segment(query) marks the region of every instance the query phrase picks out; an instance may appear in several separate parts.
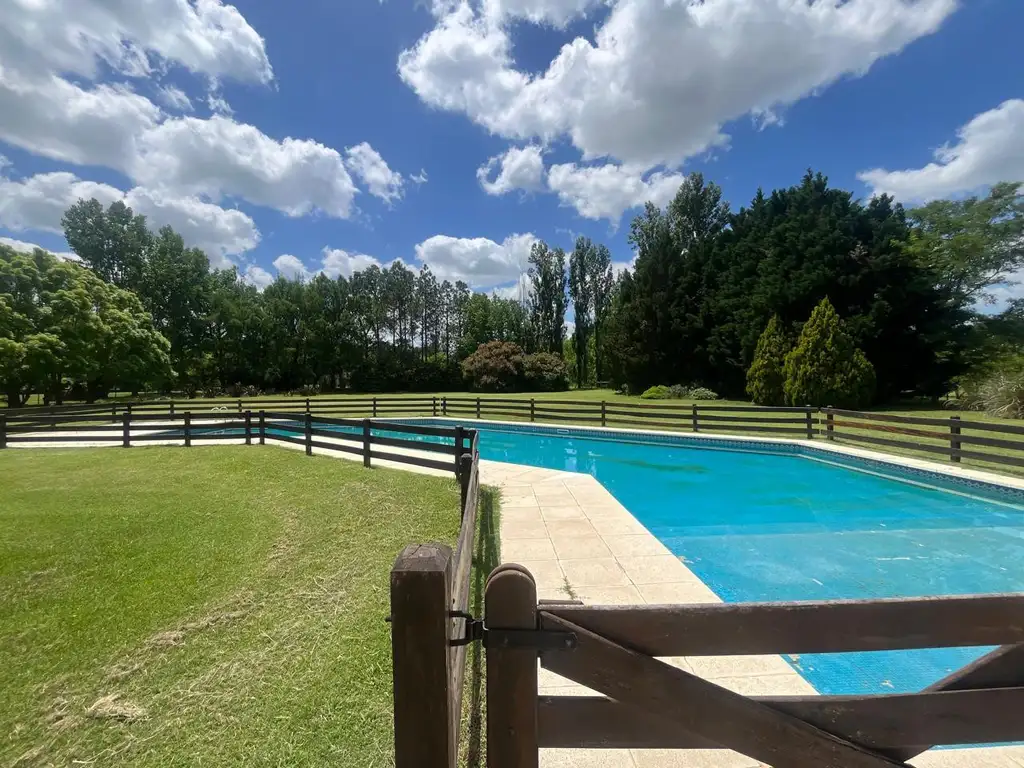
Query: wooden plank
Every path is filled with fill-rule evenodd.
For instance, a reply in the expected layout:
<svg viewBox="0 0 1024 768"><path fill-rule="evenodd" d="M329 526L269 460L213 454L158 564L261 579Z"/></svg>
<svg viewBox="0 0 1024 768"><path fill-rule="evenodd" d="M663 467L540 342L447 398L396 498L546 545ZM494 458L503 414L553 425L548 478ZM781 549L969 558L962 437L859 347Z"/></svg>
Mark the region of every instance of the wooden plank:
<svg viewBox="0 0 1024 768"><path fill-rule="evenodd" d="M529 649L492 648L486 652L487 734L487 768L538 768L539 756L537 737L537 652ZM488 578L485 595L485 613L487 627L495 629L535 629L537 625L537 607L536 585L531 575L519 566L502 564Z"/></svg>
<svg viewBox="0 0 1024 768"><path fill-rule="evenodd" d="M608 417L607 424L618 429L623 429L624 424L637 430L658 429L679 432L683 431L688 432L692 431L689 421L676 423L673 423L643 420L638 422L636 419L616 418Z"/></svg>
<svg viewBox="0 0 1024 768"><path fill-rule="evenodd" d="M546 610L541 613L541 625L547 629L576 632L578 645L573 651L543 654L544 667L685 730L773 766L792 768L878 768L902 764L832 735L785 713L711 683L689 673L617 644L582 627L554 616Z"/></svg>
<svg viewBox="0 0 1024 768"><path fill-rule="evenodd" d="M335 451L362 456L363 449L361 444L357 446L324 442L315 439L310 441L310 447L325 450Z"/></svg>
<svg viewBox="0 0 1024 768"><path fill-rule="evenodd" d="M713 434L716 432L754 432L778 434L806 435L806 428L758 426L754 425L740 425L718 424L709 425L705 428L703 416L700 416L701 432L709 432ZM804 420L797 420L802 423Z"/></svg>
<svg viewBox="0 0 1024 768"><path fill-rule="evenodd" d="M948 428L950 422L948 418L902 416L893 414L845 410L843 409L825 408L820 411L827 414L865 420L924 426L935 426Z"/></svg>
<svg viewBox="0 0 1024 768"><path fill-rule="evenodd" d="M733 422L755 424L765 424L769 425L776 424L806 424L806 417L779 417L769 418L756 416L708 415L699 412L699 422Z"/></svg>
<svg viewBox="0 0 1024 768"><path fill-rule="evenodd" d="M866 443L874 445L882 445L938 454L949 456L949 446L938 446L906 441L863 435L835 431L834 436L835 441L841 441Z"/></svg>
<svg viewBox="0 0 1024 768"><path fill-rule="evenodd" d="M860 422L845 420L833 420L834 427L838 427L906 436L948 441L950 436L949 423L947 422L943 431L929 431L875 422Z"/></svg>
<svg viewBox="0 0 1024 768"><path fill-rule="evenodd" d="M839 737L874 749L902 747L909 744L954 745L995 743L1024 739L1024 687L998 689L860 696L750 697L754 701L800 719ZM634 707L602 697L567 697L547 696L539 698L539 740L542 747L585 748L714 749L721 746Z"/></svg>
<svg viewBox="0 0 1024 768"><path fill-rule="evenodd" d="M452 466L450 462L444 462L412 456L387 452L370 450L370 455L372 459L376 459L387 460L395 462L434 469L446 472L452 472Z"/></svg>
<svg viewBox="0 0 1024 768"><path fill-rule="evenodd" d="M410 439L388 437L376 435L371 435L371 443L380 445L412 449L427 452L451 455L455 455L455 446L452 444L444 444L432 443ZM353 436L354 439L362 440L362 435Z"/></svg>
<svg viewBox="0 0 1024 768"><path fill-rule="evenodd" d="M962 444L969 444L1013 450L1024 451L1024 441L1017 441L973 435L965 435L962 432L956 436L956 441Z"/></svg>
<svg viewBox="0 0 1024 768"><path fill-rule="evenodd" d="M928 687L925 691L957 691L987 688L1024 686L1024 643L998 648ZM885 752L892 758L907 761L935 745L927 742L925 744L911 747L903 747Z"/></svg>
<svg viewBox="0 0 1024 768"><path fill-rule="evenodd" d="M391 572L391 624L393 667L395 768L455 768L457 743L453 725L449 633L449 612L452 554L450 547L438 544L408 545L398 557Z"/></svg>
<svg viewBox="0 0 1024 768"><path fill-rule="evenodd" d="M615 642L651 656L669 656L843 652L995 645L1024 642L1024 594L991 595L804 602L709 604L658 606L557 606L547 611L599 634Z"/></svg>
<svg viewBox="0 0 1024 768"><path fill-rule="evenodd" d="M985 461L999 464L1003 464L1017 466L1024 466L1024 457L1005 456L1001 455L974 451L956 450L953 455L963 458L966 458L978 461Z"/></svg>

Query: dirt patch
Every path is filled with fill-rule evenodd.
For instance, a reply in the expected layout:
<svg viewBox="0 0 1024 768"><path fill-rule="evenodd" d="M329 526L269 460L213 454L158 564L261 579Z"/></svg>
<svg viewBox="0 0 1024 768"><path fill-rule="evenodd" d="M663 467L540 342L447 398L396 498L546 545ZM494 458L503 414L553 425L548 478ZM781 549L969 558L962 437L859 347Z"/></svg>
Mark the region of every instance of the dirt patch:
<svg viewBox="0 0 1024 768"><path fill-rule="evenodd" d="M60 731L69 729L74 727L80 723L81 719L78 715L74 713L72 703L66 698L60 697L55 699L50 708L45 715L44 720L50 728Z"/></svg>
<svg viewBox="0 0 1024 768"><path fill-rule="evenodd" d="M146 719L149 715L144 708L127 699L122 699L120 694L115 693L102 697L92 704L86 711L86 716L93 719L110 720L126 723L131 723Z"/></svg>
<svg viewBox="0 0 1024 768"><path fill-rule="evenodd" d="M177 629L157 633L149 638L146 644L151 647L165 648L182 645L190 635L215 627L230 624L245 617L249 612L248 608L239 610L216 612L195 621L186 623Z"/></svg>

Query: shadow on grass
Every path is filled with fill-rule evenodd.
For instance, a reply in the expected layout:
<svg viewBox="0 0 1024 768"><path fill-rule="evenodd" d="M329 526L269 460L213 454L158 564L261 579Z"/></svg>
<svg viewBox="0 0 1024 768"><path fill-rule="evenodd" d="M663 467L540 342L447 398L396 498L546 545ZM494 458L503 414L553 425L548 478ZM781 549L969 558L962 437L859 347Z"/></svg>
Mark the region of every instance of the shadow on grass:
<svg viewBox="0 0 1024 768"><path fill-rule="evenodd" d="M464 748L460 750L460 765L466 768L479 768L486 763L485 738L486 709L484 651L481 643L473 643L469 648L467 662L469 666L467 677L469 692L463 713L463 740ZM473 563L473 574L470 612L477 617L483 615L485 583L490 572L500 564L500 546L498 541L500 496L497 490L485 487L481 489L478 528Z"/></svg>

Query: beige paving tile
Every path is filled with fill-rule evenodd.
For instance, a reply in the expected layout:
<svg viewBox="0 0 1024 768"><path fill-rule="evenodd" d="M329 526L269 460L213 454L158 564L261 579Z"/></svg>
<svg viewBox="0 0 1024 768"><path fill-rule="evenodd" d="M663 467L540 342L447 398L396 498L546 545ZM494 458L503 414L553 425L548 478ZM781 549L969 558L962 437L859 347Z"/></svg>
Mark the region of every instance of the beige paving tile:
<svg viewBox="0 0 1024 768"><path fill-rule="evenodd" d="M571 587L575 590L582 587L595 586L630 586L630 580L614 558L605 558L601 559L561 560L559 562Z"/></svg>
<svg viewBox="0 0 1024 768"><path fill-rule="evenodd" d="M628 750L572 749L540 749L539 764L541 768L635 768L635 764Z"/></svg>
<svg viewBox="0 0 1024 768"><path fill-rule="evenodd" d="M535 561L527 560L519 561L509 558L504 551L505 545L503 543L502 562L515 562L528 569L533 576L537 585L539 599L548 599L566 596L564 590L565 578L562 569L557 560L545 560Z"/></svg>
<svg viewBox="0 0 1024 768"><path fill-rule="evenodd" d="M501 542L502 558L513 562L528 561L556 560L556 555L550 539L545 538L521 539L513 538Z"/></svg>
<svg viewBox="0 0 1024 768"><path fill-rule="evenodd" d="M545 689L553 689L570 687L578 684L573 681L544 668L538 664L538 687Z"/></svg>
<svg viewBox="0 0 1024 768"><path fill-rule="evenodd" d="M557 520L552 520L547 523L548 534L552 537L595 536L599 535L593 524L589 520L585 519Z"/></svg>
<svg viewBox="0 0 1024 768"><path fill-rule="evenodd" d="M586 518L581 508L577 506L571 506L551 505L551 506L541 506L541 515L545 521L572 520L585 520Z"/></svg>
<svg viewBox="0 0 1024 768"><path fill-rule="evenodd" d="M715 684L746 696L777 695L811 695L816 693L814 688L795 672L788 674L779 674L744 677L716 677L709 680Z"/></svg>
<svg viewBox="0 0 1024 768"><path fill-rule="evenodd" d="M597 517L587 514L587 517L599 534L603 536L628 535L634 535L641 534L652 536L640 523L630 516L616 515L618 516ZM589 509L584 512L589 513Z"/></svg>
<svg viewBox="0 0 1024 768"><path fill-rule="evenodd" d="M659 556L672 555L669 550L651 534L646 532L642 534L622 535L604 535L605 542L615 557Z"/></svg>
<svg viewBox="0 0 1024 768"><path fill-rule="evenodd" d="M588 605L638 605L644 602L638 588L634 586L591 586L574 587L574 591L578 598Z"/></svg>
<svg viewBox="0 0 1024 768"><path fill-rule="evenodd" d="M526 507L506 509L503 506L500 511L500 518L502 525L510 521L523 522L527 521L532 522L543 522L543 518L539 507L525 508Z"/></svg>
<svg viewBox="0 0 1024 768"><path fill-rule="evenodd" d="M536 497L532 495L528 496L522 495L503 495L500 502L502 510L522 507L537 508L539 503Z"/></svg>
<svg viewBox="0 0 1024 768"><path fill-rule="evenodd" d="M596 535L590 536L574 536L568 537L552 535L552 543L558 559L611 558L612 553L601 537Z"/></svg>
<svg viewBox="0 0 1024 768"><path fill-rule="evenodd" d="M712 590L694 577L694 579L682 582L640 585L638 588L645 602L652 605L663 605L709 603L715 603L722 602Z"/></svg>
<svg viewBox="0 0 1024 768"><path fill-rule="evenodd" d="M588 502L586 506L587 517L593 520L602 519L617 519L621 518L634 519L630 513L623 507L619 504L610 502L597 504Z"/></svg>
<svg viewBox="0 0 1024 768"><path fill-rule="evenodd" d="M621 557L617 558L620 564L634 584L640 585L688 581L692 574L674 555L660 555L658 556L632 557Z"/></svg>
<svg viewBox="0 0 1024 768"><path fill-rule="evenodd" d="M782 657L775 655L736 655L732 656L696 656L688 657L688 662L695 674L705 678L739 677L798 674Z"/></svg>
<svg viewBox="0 0 1024 768"><path fill-rule="evenodd" d="M762 765L759 761L730 750L656 750L631 750L636 764L637 768L752 768Z"/></svg>
<svg viewBox="0 0 1024 768"><path fill-rule="evenodd" d="M659 660L669 665L685 671L692 674L693 671L688 662L687 657L659 657Z"/></svg>
<svg viewBox="0 0 1024 768"><path fill-rule="evenodd" d="M976 748L931 750L908 761L919 768L1018 768L1024 764L1024 750L1020 747L990 747L986 748Z"/></svg>
<svg viewBox="0 0 1024 768"><path fill-rule="evenodd" d="M548 538L548 530L544 522L538 515L538 519L512 520L502 520L501 533L501 537L503 541L508 541L514 539L525 539Z"/></svg>

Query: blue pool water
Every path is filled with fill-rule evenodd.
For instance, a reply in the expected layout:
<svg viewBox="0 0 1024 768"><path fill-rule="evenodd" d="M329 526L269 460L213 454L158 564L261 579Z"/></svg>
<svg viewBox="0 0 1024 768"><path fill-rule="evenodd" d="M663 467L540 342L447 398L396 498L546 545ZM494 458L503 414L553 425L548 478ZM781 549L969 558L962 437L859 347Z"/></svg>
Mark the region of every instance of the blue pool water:
<svg viewBox="0 0 1024 768"><path fill-rule="evenodd" d="M481 458L592 474L645 526L726 602L894 597L1024 591L1024 507L964 495L858 471L799 456L619 442L584 437L497 430L479 424ZM822 694L909 692L920 690L985 653L989 647L847 654L810 654L788 660Z"/></svg>

